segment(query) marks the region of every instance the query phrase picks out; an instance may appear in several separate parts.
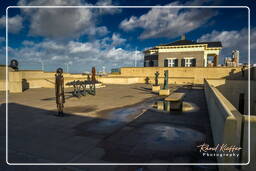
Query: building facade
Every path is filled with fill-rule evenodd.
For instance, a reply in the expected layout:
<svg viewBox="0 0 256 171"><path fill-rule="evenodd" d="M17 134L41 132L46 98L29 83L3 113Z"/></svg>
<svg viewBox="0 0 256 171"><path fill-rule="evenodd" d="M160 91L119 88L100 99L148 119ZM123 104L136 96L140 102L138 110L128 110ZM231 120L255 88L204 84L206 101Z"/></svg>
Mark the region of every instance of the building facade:
<svg viewBox="0 0 256 171"><path fill-rule="evenodd" d="M232 53L232 58L230 57L226 57L224 60L224 66L233 67L238 67L239 65L239 51L237 50L233 50Z"/></svg>
<svg viewBox="0 0 256 171"><path fill-rule="evenodd" d="M196 42L185 39L185 36L182 36L182 39L168 44L164 44L148 49L144 51L144 67L201 67L214 66L218 66L219 56L222 46L221 42Z"/></svg>

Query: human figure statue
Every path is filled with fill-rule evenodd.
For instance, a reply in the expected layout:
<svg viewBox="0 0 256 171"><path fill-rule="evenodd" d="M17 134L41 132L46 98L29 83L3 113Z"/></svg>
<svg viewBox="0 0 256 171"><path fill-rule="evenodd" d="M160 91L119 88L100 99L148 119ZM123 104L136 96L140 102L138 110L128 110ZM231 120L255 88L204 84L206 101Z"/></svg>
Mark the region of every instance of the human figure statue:
<svg viewBox="0 0 256 171"><path fill-rule="evenodd" d="M158 86L158 80L159 74L158 70L155 74L155 86Z"/></svg>
<svg viewBox="0 0 256 171"><path fill-rule="evenodd" d="M164 73L164 85L163 89L168 89L168 70L165 70Z"/></svg>
<svg viewBox="0 0 256 171"><path fill-rule="evenodd" d="M65 101L64 90L64 78L62 74L63 73L63 69L62 68L58 68L56 71L55 78L55 87L56 101L58 113L58 116L64 116L63 110Z"/></svg>
<svg viewBox="0 0 256 171"><path fill-rule="evenodd" d="M87 81L88 81L92 80L90 79L90 75L88 73L87 77Z"/></svg>
<svg viewBox="0 0 256 171"><path fill-rule="evenodd" d="M150 78L148 77L146 77L145 80L145 84L149 84L149 82Z"/></svg>
<svg viewBox="0 0 256 171"><path fill-rule="evenodd" d="M92 67L92 71L91 75L92 73L91 80L91 81L95 83L96 81L96 71L95 67Z"/></svg>

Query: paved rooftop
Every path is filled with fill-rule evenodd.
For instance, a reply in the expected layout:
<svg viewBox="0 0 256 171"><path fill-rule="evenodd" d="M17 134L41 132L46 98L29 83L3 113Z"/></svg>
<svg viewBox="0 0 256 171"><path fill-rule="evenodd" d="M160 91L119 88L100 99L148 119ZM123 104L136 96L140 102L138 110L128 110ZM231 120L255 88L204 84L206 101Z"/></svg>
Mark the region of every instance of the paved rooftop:
<svg viewBox="0 0 256 171"><path fill-rule="evenodd" d="M188 89L183 87L177 88L176 92L185 92L185 107L192 106L191 110L188 110L184 112L174 111L170 113L156 110L152 106L154 102L164 98L151 93L149 85L141 84L133 85L108 85L104 88L97 89L97 95L78 98L71 97L71 89L65 89L67 100L65 104L65 117L56 117L56 108L54 94L54 89L31 89L19 94L9 94L8 134L9 156L8 161L11 163L43 163L47 162L54 163L139 163L181 163L185 162L192 163L216 162L214 159L205 159L197 150L195 146L204 142L211 144L212 140L208 115L207 107L202 89ZM193 166L144 166L144 170L197 170L197 171L209 169L216 170L214 166L205 167ZM103 166L92 167L88 166L62 166L57 169L64 170L94 170L103 169ZM135 170L140 166L107 166L104 170ZM4 144L5 136L4 126L5 124L5 118L1 116L1 144ZM5 107L3 95L0 99L1 105L1 114L5 114ZM58 166L45 166L43 170L56 170ZM1 147L1 161L5 160L5 149ZM26 170L26 166L22 167ZM8 166L8 170L12 168Z"/></svg>

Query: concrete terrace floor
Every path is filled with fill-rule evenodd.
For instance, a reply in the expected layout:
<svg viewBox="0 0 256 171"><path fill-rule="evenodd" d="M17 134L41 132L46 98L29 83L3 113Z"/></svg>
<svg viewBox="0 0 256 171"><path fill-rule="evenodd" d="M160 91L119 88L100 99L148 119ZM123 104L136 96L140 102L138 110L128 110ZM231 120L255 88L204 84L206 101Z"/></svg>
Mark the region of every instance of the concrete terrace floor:
<svg viewBox="0 0 256 171"><path fill-rule="evenodd" d="M54 95L54 89L30 89L22 93L16 94L9 94L8 131L8 141L9 151L8 162L13 163L130 163L210 163L215 162L215 159L209 158L203 158L195 146L204 143L212 144L212 138L208 115L207 106L204 95L203 89L190 89L183 87L172 87L173 91L186 93L184 106L192 105L194 109L183 112L175 111L170 113L156 110L152 106L154 102L163 98L151 93L150 85L140 84L132 85L108 85L104 88L97 89L97 95L78 98L71 97L71 93L72 89L65 89L66 98L65 109L65 117L56 117L56 107ZM160 170L170 171L175 170L190 171L217 170L215 166L188 166L184 165L182 166L67 166L41 166L42 170L98 170L100 169L118 171L134 171L138 168L143 168L143 171L150 170ZM5 117L1 116L1 143L5 145ZM3 94L1 94L0 103L1 101L1 115L5 115L5 100ZM5 161L5 149L1 144L0 155L1 161ZM16 166L1 166L5 170L14 170ZM23 170L32 170L33 166L18 166Z"/></svg>

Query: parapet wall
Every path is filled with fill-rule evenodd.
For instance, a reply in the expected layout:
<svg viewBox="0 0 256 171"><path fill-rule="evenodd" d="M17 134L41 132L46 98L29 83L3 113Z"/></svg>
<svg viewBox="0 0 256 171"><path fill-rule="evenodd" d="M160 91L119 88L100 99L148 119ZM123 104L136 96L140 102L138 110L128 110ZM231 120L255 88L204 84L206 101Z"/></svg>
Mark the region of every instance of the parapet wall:
<svg viewBox="0 0 256 171"><path fill-rule="evenodd" d="M208 82L219 90L229 101L232 105L238 109L239 109L239 98L240 94L244 94L244 110L243 114L247 114L249 113L248 106L248 94L249 84L248 80L233 80L217 79L219 80L212 79L208 79ZM250 106L251 110L251 114L256 115L256 82L255 80L251 80L250 83L250 87L251 91L250 95L251 104Z"/></svg>
<svg viewBox="0 0 256 171"><path fill-rule="evenodd" d="M204 67L178 67L174 68L160 67L125 67L120 69L120 74L110 74L107 76L95 77L100 81L106 84L126 84L145 83L147 79L149 83L154 83L154 75L157 70L160 73L159 78L159 83L163 85L164 79L164 70L169 70L169 84L203 84L205 78L218 79L246 79L246 76L242 78L241 67L212 67L208 68ZM55 80L55 72L45 72L38 70L26 70L14 71L9 68L9 84L8 89L12 92L21 92L25 88L53 88ZM87 79L86 75L78 74L63 73L64 77L65 83L75 80L83 80ZM1 77L0 82L0 91L5 91L5 77ZM0 66L0 72L4 75L6 67L4 66ZM11 79L14 82L10 82Z"/></svg>
<svg viewBox="0 0 256 171"><path fill-rule="evenodd" d="M204 84L204 79L212 78L213 79L225 79L223 78L230 79L242 79L247 77L247 72L244 78L243 76L242 78L241 67L172 67L174 68L168 67L125 67L120 69L121 75L121 76L126 77L139 77L141 82L142 80L144 83L147 76L152 83L154 80L154 75L157 71L161 74L159 75L160 81L160 83L163 82L164 73L165 69L169 71L169 83L184 84L189 83L200 84Z"/></svg>
<svg viewBox="0 0 256 171"><path fill-rule="evenodd" d="M242 116L230 102L207 80L205 80L204 89L207 102L210 120L212 131L214 142L215 145L220 144L226 143L238 146L240 146L241 128L242 120ZM220 158L218 158L219 163L220 162L226 162L224 159L224 161ZM238 161L234 161L232 162L236 162Z"/></svg>
<svg viewBox="0 0 256 171"><path fill-rule="evenodd" d="M256 116L251 116L249 120L249 117L240 113L221 93L212 83L211 80L205 80L204 89L207 102L210 120L214 142L215 145L220 144L225 144L234 145L242 148L242 152L238 158L234 157L221 157L223 158L218 157L217 159L219 163L241 163L245 164L249 161L248 157L248 153L249 147L248 149L249 142L248 135L249 137L248 130L248 126L250 121L251 127L251 132L256 132ZM238 171L237 167L231 166L219 166L219 171ZM250 152L254 153L256 149L256 142L255 144L256 138L251 135ZM240 170L251 171L255 169L255 166L250 165L242 166ZM255 164L256 158L255 154L251 154L251 158L250 162Z"/></svg>

